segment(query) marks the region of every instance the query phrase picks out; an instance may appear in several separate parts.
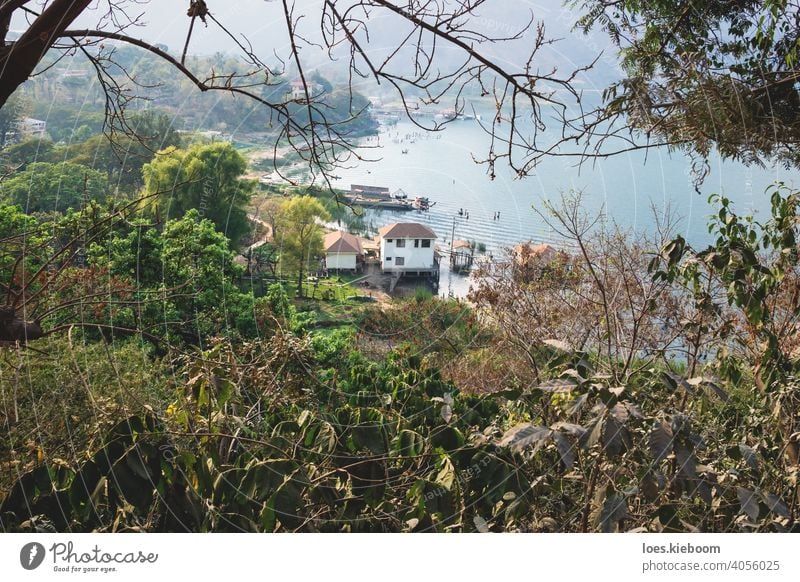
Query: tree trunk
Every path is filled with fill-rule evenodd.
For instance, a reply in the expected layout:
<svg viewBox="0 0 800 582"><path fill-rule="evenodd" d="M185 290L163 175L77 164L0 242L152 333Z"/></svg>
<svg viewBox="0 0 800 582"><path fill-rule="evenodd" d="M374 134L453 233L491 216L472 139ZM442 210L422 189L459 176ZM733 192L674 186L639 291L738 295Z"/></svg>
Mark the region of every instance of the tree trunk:
<svg viewBox="0 0 800 582"><path fill-rule="evenodd" d="M302 260L300 263L298 278L298 286L297 293L298 297L303 297L303 288L302 284L303 278L303 273Z"/></svg>
<svg viewBox="0 0 800 582"><path fill-rule="evenodd" d="M28 79L51 46L82 12L91 4L91 0L54 0L33 22L17 41L0 47L0 109L4 106L8 99L20 85ZM16 3L0 7L13 12Z"/></svg>
<svg viewBox="0 0 800 582"><path fill-rule="evenodd" d="M14 308L9 306L2 306L0 309L0 341L5 342L19 342L24 345L29 341L41 338L45 333L38 322L26 321L18 317Z"/></svg>

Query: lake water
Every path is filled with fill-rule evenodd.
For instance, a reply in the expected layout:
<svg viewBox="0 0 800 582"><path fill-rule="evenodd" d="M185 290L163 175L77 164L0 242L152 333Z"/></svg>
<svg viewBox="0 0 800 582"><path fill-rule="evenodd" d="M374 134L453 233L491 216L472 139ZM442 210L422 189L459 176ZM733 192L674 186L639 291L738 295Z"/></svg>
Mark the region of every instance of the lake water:
<svg viewBox="0 0 800 582"><path fill-rule="evenodd" d="M765 169L712 159L710 173L697 193L691 179L691 163L684 155L663 150L639 151L586 163L580 169L568 158L553 158L543 161L529 177L517 180L508 166L498 162L495 180L488 179L486 167L473 162L473 155L483 157L488 150L488 137L476 121L463 120L450 123L443 132L425 133L408 121L385 127L379 136L367 141L364 157L381 159L376 163L359 162L351 168L338 170L337 187L348 189L351 183L385 186L392 191L401 189L412 198L417 195L427 196L435 205L427 212L370 212L368 218L377 226L398 221L422 222L430 226L439 236L438 245L448 246L455 223L455 238L484 242L489 252L498 253L502 248L524 241L559 243L558 238L533 209L541 208L544 200L557 200L564 191L581 190L587 213L601 213L624 228L645 232L654 227L653 209L662 213L668 206L679 218L677 230L690 242L701 245L708 240L707 219L713 208L706 202L711 193L723 194L732 200L738 213L767 217L769 212L769 199L764 190L777 180L791 186L800 187L800 173L777 167ZM467 278L443 270L440 291L463 297L468 288Z"/></svg>

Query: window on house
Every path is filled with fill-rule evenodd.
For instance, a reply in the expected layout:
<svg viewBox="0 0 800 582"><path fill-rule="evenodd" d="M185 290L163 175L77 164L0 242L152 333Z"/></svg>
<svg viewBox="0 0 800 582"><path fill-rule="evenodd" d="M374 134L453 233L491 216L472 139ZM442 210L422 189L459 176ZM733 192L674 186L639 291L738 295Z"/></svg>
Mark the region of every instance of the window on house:
<svg viewBox="0 0 800 582"><path fill-rule="evenodd" d="M392 257L386 257L385 261L386 259L387 263L388 261L392 261Z"/></svg>
<svg viewBox="0 0 800 582"><path fill-rule="evenodd" d="M422 240L422 245L421 243L422 248L430 248L431 244L431 241L429 240Z"/></svg>
<svg viewBox="0 0 800 582"><path fill-rule="evenodd" d="M395 265L402 266L404 265L404 257L397 257L396 262L395 260Z"/></svg>
<svg viewBox="0 0 800 582"><path fill-rule="evenodd" d="M419 239L415 239L414 242L414 247L417 248L419 247L420 240Z"/></svg>
<svg viewBox="0 0 800 582"><path fill-rule="evenodd" d="M388 243L392 243L393 241L393 239L386 239L387 244Z"/></svg>
<svg viewBox="0 0 800 582"><path fill-rule="evenodd" d="M403 239L398 239L396 242L396 246L399 248L404 248L405 246L405 242L407 242Z"/></svg>

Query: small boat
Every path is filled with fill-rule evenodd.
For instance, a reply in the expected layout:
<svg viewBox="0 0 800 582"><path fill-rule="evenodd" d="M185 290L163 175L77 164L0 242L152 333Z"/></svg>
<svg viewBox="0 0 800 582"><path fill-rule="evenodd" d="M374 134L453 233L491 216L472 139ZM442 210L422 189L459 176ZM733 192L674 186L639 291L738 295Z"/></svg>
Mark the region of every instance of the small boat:
<svg viewBox="0 0 800 582"><path fill-rule="evenodd" d="M430 199L427 197L417 196L414 200L414 207L419 210L429 210L431 206Z"/></svg>

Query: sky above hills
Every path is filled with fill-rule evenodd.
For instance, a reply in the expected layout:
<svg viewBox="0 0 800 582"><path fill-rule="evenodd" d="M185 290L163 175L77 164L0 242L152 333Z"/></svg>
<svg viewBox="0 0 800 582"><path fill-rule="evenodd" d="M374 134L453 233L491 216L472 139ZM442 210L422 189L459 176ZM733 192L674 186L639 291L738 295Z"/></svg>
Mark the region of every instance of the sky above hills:
<svg viewBox="0 0 800 582"><path fill-rule="evenodd" d="M572 30L577 14L557 2L538 2L507 0L489 0L479 10L470 27L480 32L497 37L510 37L516 34L531 20L545 23L547 38L562 39L545 47L538 54L533 64L544 72L556 67L564 73L586 64L603 53L594 71L580 81L586 89L602 89L610 79L618 76L615 52L601 32L588 36ZM211 13L241 41L245 37L264 61L277 63L281 59L290 59L290 49L282 0L206 0ZM129 28L126 32L151 42L166 45L174 55L181 53L191 19L186 14L188 0L162 0L147 2L128 1L118 3L124 5L130 18L139 18L140 26ZM321 41L322 0L298 0L293 4L295 20L299 33L310 42L301 48L301 55L308 69L317 69L324 74L343 69L347 63L347 51L339 50L333 54L339 61L332 64L326 51L312 45ZM368 16L369 36L363 34L358 40L375 61L382 60L410 30L410 26L388 10L374 9ZM517 39L481 46L480 51L506 68L517 70L525 65L536 36L535 25ZM221 52L235 53L238 49L234 41L212 21L206 26L196 23L189 48L189 53L206 55ZM76 27L114 29L114 24L101 18L106 2L101 2L77 23ZM437 63L444 72L463 62L463 51L440 44ZM400 53L397 62L398 67L411 67L411 55ZM341 2L336 4L341 14L350 3ZM18 19L12 27L24 29L24 23Z"/></svg>

